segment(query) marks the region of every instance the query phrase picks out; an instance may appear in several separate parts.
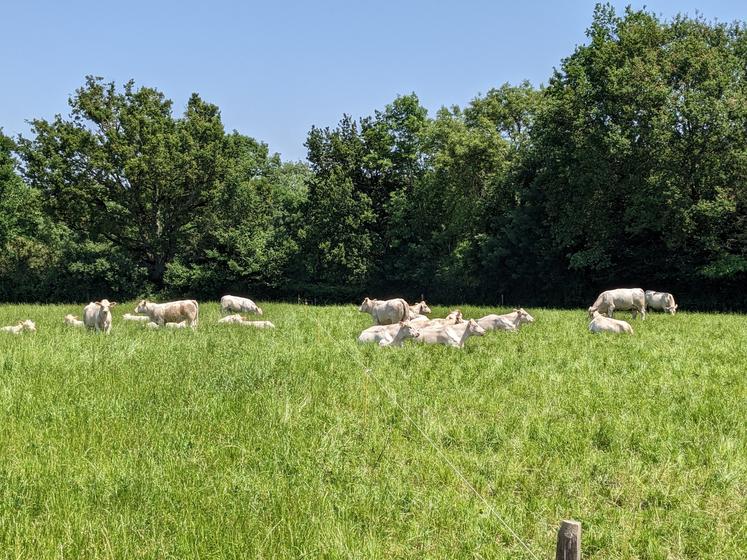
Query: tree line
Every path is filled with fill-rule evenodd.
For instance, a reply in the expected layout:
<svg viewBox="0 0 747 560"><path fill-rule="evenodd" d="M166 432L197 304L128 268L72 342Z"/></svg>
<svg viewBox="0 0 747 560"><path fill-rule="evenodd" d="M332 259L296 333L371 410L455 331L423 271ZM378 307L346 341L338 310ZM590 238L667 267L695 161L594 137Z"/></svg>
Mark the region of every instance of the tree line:
<svg viewBox="0 0 747 560"><path fill-rule="evenodd" d="M175 115L171 102L159 90L128 83L121 87L92 76L70 97L70 115L32 121L29 138L0 135L0 301L85 301L94 297L132 298L146 293L211 298L228 292L259 297L349 301L366 295L419 297L422 293L431 301L571 306L586 304L603 288L631 286L670 291L689 308L747 309L747 31L743 23L719 23L680 15L667 22L648 12L629 9L618 15L610 5L597 5L585 42L561 61L544 86L506 84L477 97L464 107L444 107L431 117L414 94L400 96L375 114L357 119L345 114L335 127L312 128L306 140L307 162L284 162L260 141L225 129L218 107L193 94L182 115Z"/></svg>

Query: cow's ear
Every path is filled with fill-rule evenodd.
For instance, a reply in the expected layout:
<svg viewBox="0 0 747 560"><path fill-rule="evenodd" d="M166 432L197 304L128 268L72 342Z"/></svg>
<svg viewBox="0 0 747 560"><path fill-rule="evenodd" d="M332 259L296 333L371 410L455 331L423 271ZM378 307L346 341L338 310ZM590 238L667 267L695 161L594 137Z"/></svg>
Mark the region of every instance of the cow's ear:
<svg viewBox="0 0 747 560"><path fill-rule="evenodd" d="M110 305L110 307L113 307L117 305L117 302L111 302Z"/></svg>
<svg viewBox="0 0 747 560"><path fill-rule="evenodd" d="M93 302L98 306L101 306L101 303L99 301L95 301L97 302Z"/></svg>

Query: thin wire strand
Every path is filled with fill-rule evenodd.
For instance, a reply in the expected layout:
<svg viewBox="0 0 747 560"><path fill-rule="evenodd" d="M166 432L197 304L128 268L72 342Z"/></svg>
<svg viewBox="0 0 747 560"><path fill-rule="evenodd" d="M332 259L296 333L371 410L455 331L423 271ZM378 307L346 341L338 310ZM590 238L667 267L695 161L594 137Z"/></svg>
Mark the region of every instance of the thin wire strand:
<svg viewBox="0 0 747 560"><path fill-rule="evenodd" d="M532 550L500 515L496 509L492 505L471 483L460 470L449 458L443 451L426 433L415 421L406 410L399 402L395 394L386 387L383 383L373 372L371 368L366 366L360 358L360 355L353 355L354 359L367 375L373 379L380 389L403 414L408 421L412 424L438 454L461 480L485 505L508 531L524 548L534 560L539 560L539 558ZM326 329L321 329L330 340L342 350L347 351L339 342L339 341L331 336ZM315 318L318 327L321 328L319 321Z"/></svg>

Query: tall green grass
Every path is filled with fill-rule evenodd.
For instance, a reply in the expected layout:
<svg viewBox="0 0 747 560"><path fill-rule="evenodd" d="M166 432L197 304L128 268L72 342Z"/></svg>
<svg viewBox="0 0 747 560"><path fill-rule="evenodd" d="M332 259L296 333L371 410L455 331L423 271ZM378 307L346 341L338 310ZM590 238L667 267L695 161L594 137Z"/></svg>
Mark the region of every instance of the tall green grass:
<svg viewBox="0 0 747 560"><path fill-rule="evenodd" d="M38 323L36 335L0 336L0 557L17 558L529 558L528 554L496 517L495 511L541 559L553 557L555 533L563 517L582 521L585 559L747 558L747 317L681 313L634 321L635 336L590 335L584 311L530 310L537 322L518 333L494 333L470 340L464 350L408 344L399 349L357 345L356 336L371 320L353 307L315 307L262 303L265 315L278 329L258 330L215 324L220 314L216 304L201 304L199 331L150 331L120 319L134 304L116 306L111 337L65 328L61 317L81 310L70 306L0 306L0 326L30 317ZM491 511L466 486L384 392L379 381L495 509ZM466 307L465 316L476 317L497 310Z"/></svg>

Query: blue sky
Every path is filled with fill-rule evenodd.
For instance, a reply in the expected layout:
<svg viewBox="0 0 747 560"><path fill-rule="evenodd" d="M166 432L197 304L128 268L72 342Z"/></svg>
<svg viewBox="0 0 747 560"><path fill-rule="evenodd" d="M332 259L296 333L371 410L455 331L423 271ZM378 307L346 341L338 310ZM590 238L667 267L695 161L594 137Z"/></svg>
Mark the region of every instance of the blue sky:
<svg viewBox="0 0 747 560"><path fill-rule="evenodd" d="M408 1L229 2L221 0L202 2L131 1L125 2L2 0L0 4L0 125L6 134L28 133L27 119L68 113L67 99L90 73L121 84L131 78L139 85L155 86L175 102L175 111L180 114L192 91L221 108L224 125L265 142L285 159L305 159L304 139L311 126L334 126L344 112L359 118L383 107L397 95L416 92L431 114L444 105L466 105L473 97L505 82L516 83L526 78L536 85L546 82L552 71L584 38L596 3L592 0L562 2ZM646 8L667 19L679 12L724 21L747 20L747 3L743 0L657 0L645 3ZM612 2L620 12L629 2ZM645 4L633 2L635 9Z"/></svg>

